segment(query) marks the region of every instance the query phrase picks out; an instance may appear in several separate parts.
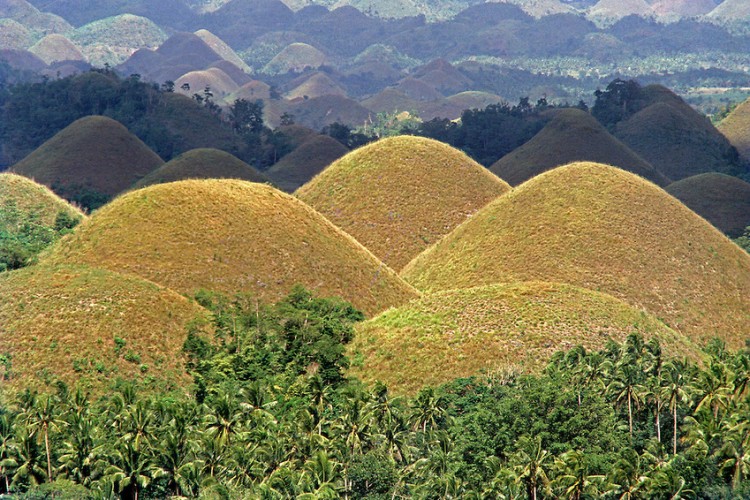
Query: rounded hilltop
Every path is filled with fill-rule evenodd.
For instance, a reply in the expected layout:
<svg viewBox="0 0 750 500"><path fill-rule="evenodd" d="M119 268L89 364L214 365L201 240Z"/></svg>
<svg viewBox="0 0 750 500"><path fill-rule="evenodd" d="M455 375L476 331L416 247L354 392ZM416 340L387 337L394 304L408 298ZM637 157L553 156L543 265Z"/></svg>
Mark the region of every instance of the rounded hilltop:
<svg viewBox="0 0 750 500"><path fill-rule="evenodd" d="M556 111L551 121L528 142L506 155L491 166L491 171L514 186L555 167L576 161L590 161L616 166L641 176L661 186L665 186L671 182L662 174L628 147L609 133L592 115L582 110L572 108Z"/></svg>
<svg viewBox="0 0 750 500"><path fill-rule="evenodd" d="M99 394L117 379L147 379L155 390L189 384L190 380L185 371L182 349L186 336L188 324L195 320L207 322L209 314L196 304L172 291L141 279L87 266L57 265L36 265L21 270L0 274L0 342L4 353L12 356L11 375L2 383L17 389L28 387L42 389L60 379L69 385L78 384Z"/></svg>
<svg viewBox="0 0 750 500"><path fill-rule="evenodd" d="M267 174L279 188L287 192L293 192L311 179L332 163L350 151L336 140L326 135L315 134L307 139L292 151L284 156L268 170Z"/></svg>
<svg viewBox="0 0 750 500"><path fill-rule="evenodd" d="M32 216L37 223L47 226L53 226L61 213L71 218L78 219L84 217L83 213L77 208L58 196L48 188L21 175L3 171L0 175L0 209L10 207L25 215Z"/></svg>
<svg viewBox="0 0 750 500"><path fill-rule="evenodd" d="M52 188L59 195L69 200L79 200L83 202L93 198L96 203L85 203L94 209L109 198L127 189L140 179L163 164L161 158L119 122L105 116L89 116L77 120L55 135L11 168L12 171L33 179Z"/></svg>
<svg viewBox="0 0 750 500"><path fill-rule="evenodd" d="M399 270L415 256L464 221L487 203L509 190L509 186L463 153L447 145L434 140L411 136L400 136L381 140L356 150L339 159L297 191L296 196L320 212L335 224L354 237L392 268Z"/></svg>
<svg viewBox="0 0 750 500"><path fill-rule="evenodd" d="M555 352L581 345L588 349L601 349L608 340L622 341L630 334L638 333L647 339L657 337L669 355L698 357L697 350L689 340L670 329L654 317L609 295L559 283L525 282L446 291L428 294L405 305L387 311L357 326L357 335L349 347L350 355L360 360L350 371L367 382L381 381L397 393L415 394L423 385L439 385L460 377L501 370L532 372L542 370Z"/></svg>
<svg viewBox="0 0 750 500"><path fill-rule="evenodd" d="M201 289L232 293L242 291L254 293L261 301L272 302L284 297L295 284L301 284L322 296L340 296L370 315L413 298L417 293L367 250L304 203L267 185L236 180L188 180L152 186L125 194L99 210L85 223L53 249L48 257L50 262L85 264L140 276L185 294L192 294Z"/></svg>
<svg viewBox="0 0 750 500"><path fill-rule="evenodd" d="M155 184L165 183L188 179L217 179L221 178L240 179L252 182L267 182L270 180L254 168L231 154L214 148L199 148L185 152L169 161L147 175L135 184L133 188L140 188Z"/></svg>
<svg viewBox="0 0 750 500"><path fill-rule="evenodd" d="M435 245L412 261L401 273L404 278L422 291L472 287L485 284L545 280L568 283L610 294L663 319L668 325L699 343L718 335L734 348L744 344L750 320L750 257L708 223L658 187L630 173L605 165L583 162L560 167L536 177L490 204Z"/></svg>

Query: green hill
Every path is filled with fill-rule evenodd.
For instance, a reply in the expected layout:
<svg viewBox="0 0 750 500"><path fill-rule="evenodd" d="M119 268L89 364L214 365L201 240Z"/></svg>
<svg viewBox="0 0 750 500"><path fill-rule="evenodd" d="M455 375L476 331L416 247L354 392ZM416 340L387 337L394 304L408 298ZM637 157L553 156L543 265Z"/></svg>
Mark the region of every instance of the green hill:
<svg viewBox="0 0 750 500"><path fill-rule="evenodd" d="M185 371L185 359L182 349L186 336L188 324L196 318L207 320L207 313L199 306L174 292L140 279L86 266L50 266L38 265L0 275L0 353L12 356L12 376L2 382L15 390L27 387L52 391L54 380L59 379L71 386L77 383L99 395L116 379L136 379L154 388L162 390L191 383Z"/></svg>
<svg viewBox="0 0 750 500"><path fill-rule="evenodd" d="M76 200L93 209L107 199L127 189L141 178L161 165L163 161L141 141L115 120L101 116L89 116L76 121L58 133L12 167L13 171L50 187L61 196L69 200Z"/></svg>
<svg viewBox="0 0 750 500"><path fill-rule="evenodd" d="M271 75L284 74L290 72L301 72L307 69L316 69L327 63L327 56L320 50L306 43L292 43L286 47L269 61L262 70L263 73Z"/></svg>
<svg viewBox="0 0 750 500"><path fill-rule="evenodd" d="M415 394L422 386L446 383L456 378L492 372L533 372L544 368L554 352L582 345L588 350L601 349L608 340L623 341L629 334L638 333L646 339L658 337L668 355L698 357L697 350L687 339L667 327L654 317L606 294L558 283L526 282L501 285L493 285L428 294L405 305L387 311L357 326L357 335L349 347L350 357L355 360L350 372L367 382L383 381L395 393Z"/></svg>
<svg viewBox="0 0 750 500"><path fill-rule="evenodd" d="M10 19L0 19L0 49L24 50L30 47L34 43L35 39L31 31L21 24L14 20Z"/></svg>
<svg viewBox="0 0 750 500"><path fill-rule="evenodd" d="M278 300L299 283L323 296L341 296L370 315L413 298L417 293L368 251L304 203L267 185L236 180L188 180L152 186L125 194L99 210L70 236L53 248L48 258L52 263L79 263L140 276L182 293L191 294L202 288L230 293L241 291L251 292L266 303Z"/></svg>
<svg viewBox="0 0 750 500"><path fill-rule="evenodd" d="M551 121L536 135L529 141L499 160L490 167L491 171L514 186L552 168L576 161L591 161L616 166L646 178L659 185L666 186L670 181L624 144L610 134L587 112L572 108L557 111Z"/></svg>
<svg viewBox="0 0 750 500"><path fill-rule="evenodd" d="M165 183L188 179L239 179L254 182L269 182L268 178L246 163L230 154L216 149L208 148L199 148L184 153L164 164L144 177L133 186L136 189L155 184Z"/></svg>
<svg viewBox="0 0 750 500"><path fill-rule="evenodd" d="M735 177L712 172L693 176L674 183L666 187L666 191L678 199L699 215L707 220L720 230L732 238L740 237L747 226L750 226L750 184Z"/></svg>
<svg viewBox="0 0 750 500"><path fill-rule="evenodd" d="M411 136L400 136L381 140L351 152L334 163L297 191L296 195L354 237L392 268L399 270L418 254L473 214L487 203L508 190L509 186L458 150L434 140Z"/></svg>
<svg viewBox="0 0 750 500"><path fill-rule="evenodd" d="M421 290L430 291L465 288L487 284L539 280L563 282L610 294L657 316L674 329L700 344L717 335L735 348L744 345L750 325L750 257L712 226L658 187L628 172L594 163L575 163L541 174L493 202L406 266L402 272L404 278Z"/></svg>
<svg viewBox="0 0 750 500"><path fill-rule="evenodd" d="M347 148L331 137L324 135L315 135L305 141L292 151L283 157L266 172L268 176L280 189L291 193L311 179L329 165L349 152Z"/></svg>

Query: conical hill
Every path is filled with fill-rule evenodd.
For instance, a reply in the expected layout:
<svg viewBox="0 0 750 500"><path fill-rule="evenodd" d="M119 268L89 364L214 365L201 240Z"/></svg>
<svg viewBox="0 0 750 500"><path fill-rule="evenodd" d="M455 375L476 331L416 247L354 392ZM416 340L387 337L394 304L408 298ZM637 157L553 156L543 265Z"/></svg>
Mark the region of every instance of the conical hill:
<svg viewBox="0 0 750 500"><path fill-rule="evenodd" d="M739 105L717 125L718 130L723 134L746 160L750 160L750 98Z"/></svg>
<svg viewBox="0 0 750 500"><path fill-rule="evenodd" d="M37 224L41 224L50 227L54 226L60 212L72 218L80 218L84 216L81 211L53 193L50 189L23 176L6 172L0 174L0 209L12 207L20 213L32 216Z"/></svg>
<svg viewBox="0 0 750 500"><path fill-rule="evenodd" d="M449 232L490 201L509 190L509 186L463 153L447 145L434 140L411 136L401 136L384 139L351 152L334 163L297 191L296 195L354 237L392 268L399 270L420 252Z"/></svg>
<svg viewBox="0 0 750 500"><path fill-rule="evenodd" d="M267 171L267 174L280 189L291 193L307 182L329 165L350 151L336 140L326 135L320 135L316 134L305 141L292 151L283 157Z"/></svg>
<svg viewBox="0 0 750 500"><path fill-rule="evenodd" d="M574 163L542 174L496 200L410 263L402 272L406 280L423 290L442 290L498 283L539 280L563 282L611 294L662 319L671 327L699 343L718 335L734 348L744 345L750 325L750 257L708 223L658 187L625 171L595 163Z"/></svg>
<svg viewBox="0 0 750 500"><path fill-rule="evenodd" d="M740 173L742 167L737 156L737 152L726 138L703 116L683 102L673 102L659 101L641 110L628 119L617 124L614 135L666 176L675 181L705 172L715 171L731 174Z"/></svg>
<svg viewBox="0 0 750 500"><path fill-rule="evenodd" d="M670 329L651 315L609 295L559 283L525 282L500 285L492 285L428 294L358 325L355 338L348 351L362 361L350 370L366 382L382 381L394 392L413 394L425 385L437 385L462 377L497 371L531 372L541 370L556 351L569 349L579 344L590 350L602 348L608 340L623 341L629 334L638 333L646 339L658 337L668 355L698 357L697 350L689 340Z"/></svg>
<svg viewBox="0 0 750 500"><path fill-rule="evenodd" d="M582 110L572 108L558 111L550 122L536 135L526 143L502 158L490 167L491 171L512 185L517 185L547 170L575 161L591 161L615 166L634 173L662 186L669 184L669 180L624 144L609 133L593 116Z"/></svg>
<svg viewBox="0 0 750 500"><path fill-rule="evenodd" d="M221 178L240 179L252 182L269 182L268 178L251 166L229 153L213 148L198 148L186 152L169 161L147 175L135 184L134 188L141 188L154 184L165 183L188 179L217 179Z"/></svg>
<svg viewBox="0 0 750 500"><path fill-rule="evenodd" d="M0 275L0 342L4 353L13 357L10 377L2 383L16 389L27 387L45 389L44 384L60 379L71 386L77 382L98 394L117 379L154 379L154 389L163 389L189 383L184 366L183 346L188 324L196 319L207 321L208 313L193 302L171 291L144 280L86 266L53 266L37 265Z"/></svg>
<svg viewBox="0 0 750 500"><path fill-rule="evenodd" d="M125 194L99 210L70 236L53 249L48 257L51 262L80 263L140 276L182 293L191 294L202 288L230 293L245 291L253 293L266 302L276 301L287 294L295 284L301 284L323 296L341 296L370 315L413 298L416 292L368 251L304 203L267 185L236 180L188 180L152 186Z"/></svg>
<svg viewBox="0 0 750 500"><path fill-rule="evenodd" d="M711 172L690 177L669 185L665 190L678 199L699 215L707 220L724 233L733 238L741 236L745 228L750 225L750 184L738 178L719 173Z"/></svg>
<svg viewBox="0 0 750 500"><path fill-rule="evenodd" d="M141 178L161 165L163 161L139 139L118 122L104 116L90 116L79 119L58 133L12 167L13 171L51 187L54 191L65 198L82 201L86 198L106 199L127 189Z"/></svg>

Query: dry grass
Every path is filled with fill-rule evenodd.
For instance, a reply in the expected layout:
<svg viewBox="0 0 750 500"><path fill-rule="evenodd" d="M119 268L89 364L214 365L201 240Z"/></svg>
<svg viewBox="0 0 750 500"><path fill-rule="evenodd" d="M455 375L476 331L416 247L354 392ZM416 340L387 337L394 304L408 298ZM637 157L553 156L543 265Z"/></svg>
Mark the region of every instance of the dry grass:
<svg viewBox="0 0 750 500"><path fill-rule="evenodd" d="M746 160L750 160L750 98L736 107L733 111L718 124L717 128L731 143Z"/></svg>
<svg viewBox="0 0 750 500"><path fill-rule="evenodd" d="M215 52L225 60L233 64L245 73L252 73L252 69L241 59L233 49L217 36L209 31L204 29L201 29L193 33L200 38Z"/></svg>
<svg viewBox="0 0 750 500"><path fill-rule="evenodd" d="M292 192L307 182L329 165L349 152L347 148L331 137L324 135L314 135L308 139L291 152L283 157L266 172L269 178L281 189L287 192Z"/></svg>
<svg viewBox="0 0 750 500"><path fill-rule="evenodd" d="M6 172L0 174L0 209L10 204L16 207L23 214L34 214L38 223L50 227L54 227L57 216L61 212L66 212L73 217L84 217L83 213L78 209L59 197L48 188L23 176Z"/></svg>
<svg viewBox="0 0 750 500"><path fill-rule="evenodd" d="M352 152L337 161L297 191L296 195L355 238L393 269L400 269L414 257L464 221L487 203L508 190L509 186L458 150L434 140L410 136L402 136L381 140Z"/></svg>
<svg viewBox="0 0 750 500"><path fill-rule="evenodd" d="M371 116L371 112L350 98L340 95L331 94L312 98L295 103L285 110L294 115L296 122L316 130L321 130L326 126L337 122L352 126L358 126L364 124ZM276 100L266 102L265 112L267 118L269 104L283 102Z"/></svg>
<svg viewBox="0 0 750 500"><path fill-rule="evenodd" d="M732 238L741 236L745 228L750 225L750 184L738 178L719 173L711 172L690 177L669 185L665 190L678 199L699 215L707 220L720 230Z"/></svg>
<svg viewBox="0 0 750 500"><path fill-rule="evenodd" d="M191 89L185 92L190 96L196 93L202 94L205 88L210 87L214 100L220 102L240 89L240 87L231 77L219 68L209 68L211 69L196 71L191 71L179 77L175 82L175 87L178 92L184 92L180 89L186 82Z"/></svg>
<svg viewBox="0 0 750 500"><path fill-rule="evenodd" d="M84 61L85 59L79 48L64 36L60 34L53 33L46 36L29 48L29 51L34 54L48 64L60 61L74 60L77 61Z"/></svg>
<svg viewBox="0 0 750 500"><path fill-rule="evenodd" d="M661 101L651 105L640 111L627 120L617 125L615 135L643 158L651 163L655 168L674 181L709 171L730 172L734 166L728 160L731 154L731 144L710 122L706 117L700 114L683 101L675 102Z"/></svg>
<svg viewBox="0 0 750 500"><path fill-rule="evenodd" d="M698 351L689 340L670 329L652 316L608 295L564 284L539 282L494 285L429 294L358 325L355 339L348 349L356 364L350 371L369 383L379 379L398 393L415 394L423 385L436 385L461 377L502 370L532 372L543 368L555 352L583 344L588 349L601 349L608 340L623 341L630 333L638 333L647 338L659 337L668 355L698 357Z"/></svg>
<svg viewBox="0 0 750 500"><path fill-rule="evenodd" d="M421 103L418 101L407 96L398 90L391 88L387 88L362 101L362 105L376 113L390 113L404 111L412 111L417 109Z"/></svg>
<svg viewBox="0 0 750 500"><path fill-rule="evenodd" d="M610 294L657 316L674 329L699 343L718 335L733 347L744 346L750 327L750 256L709 224L658 187L625 171L594 163L575 163L540 175L492 203L414 260L402 272L403 277L422 291L443 290L506 282L545 280L568 283Z"/></svg>
<svg viewBox="0 0 750 500"><path fill-rule="evenodd" d="M155 184L172 182L187 179L225 178L246 180L252 182L269 182L268 178L246 163L234 156L221 150L210 148L199 148L184 153L166 163L146 176L135 184L134 188L140 188Z"/></svg>
<svg viewBox="0 0 750 500"><path fill-rule="evenodd" d="M643 159L604 129L595 118L588 113L578 109L565 109L556 112L553 119L536 135L528 142L502 158L490 167L491 171L514 186L552 168L576 161L592 161L615 166L630 171L662 186L668 185L670 181Z"/></svg>
<svg viewBox="0 0 750 500"><path fill-rule="evenodd" d="M263 73L270 74L284 74L290 72L301 72L306 68L317 68L325 64L328 60L326 55L315 47L305 43L292 43L286 47L273 58L262 70Z"/></svg>
<svg viewBox="0 0 750 500"><path fill-rule="evenodd" d="M13 388L32 387L50 390L48 384L58 378L69 384L77 382L99 393L117 378L138 379L153 383L154 389L190 383L184 369L182 347L189 322L197 318L205 320L208 314L197 305L174 292L134 277L127 277L108 271L81 266L35 266L0 275L0 354L12 355L12 377L3 383Z"/></svg>
<svg viewBox="0 0 750 500"><path fill-rule="evenodd" d="M325 95L340 95L345 96L347 92L323 72L317 72L308 78L303 82L291 90L286 94L286 98L291 100L299 98L310 98L319 97Z"/></svg>
<svg viewBox="0 0 750 500"><path fill-rule="evenodd" d="M148 187L122 196L99 210L70 236L60 241L46 259L55 263L81 263L143 277L182 293L191 294L202 288L227 292L250 291L266 302L276 301L288 293L294 284L299 283L323 296L341 296L370 315L413 298L416 292L362 246L304 203L267 185L234 180L189 180Z"/></svg>
<svg viewBox="0 0 750 500"><path fill-rule="evenodd" d="M14 166L12 170L45 185L54 187L57 193L67 198L81 186L106 195L112 196L127 189L142 177L160 166L164 162L139 139L118 122L104 116L89 116L76 121L58 133Z"/></svg>

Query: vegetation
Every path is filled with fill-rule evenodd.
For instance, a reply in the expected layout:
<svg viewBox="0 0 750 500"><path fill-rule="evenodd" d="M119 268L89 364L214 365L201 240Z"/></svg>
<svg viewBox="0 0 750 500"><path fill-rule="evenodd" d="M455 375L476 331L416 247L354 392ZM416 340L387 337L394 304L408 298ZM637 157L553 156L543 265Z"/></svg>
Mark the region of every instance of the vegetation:
<svg viewBox="0 0 750 500"><path fill-rule="evenodd" d="M77 209L58 197L47 188L21 176L8 173L0 173L0 272L16 269L31 264L39 253L64 235L69 233L83 218L83 214Z"/></svg>
<svg viewBox="0 0 750 500"><path fill-rule="evenodd" d="M323 295L342 296L370 315L414 297L416 292L366 249L301 201L264 184L225 179L221 180L189 180L156 185L125 194L99 210L70 237L60 242L46 257L47 262L84 264L139 276L190 296L199 289L227 292L250 291L265 301L279 300L298 282Z"/></svg>
<svg viewBox="0 0 750 500"><path fill-rule="evenodd" d="M733 109L729 113L716 127L722 132L745 159L750 159L750 142L747 137L750 137L750 101L746 100Z"/></svg>
<svg viewBox="0 0 750 500"><path fill-rule="evenodd" d="M701 356L689 340L673 331L652 316L606 294L557 283L527 282L502 285L491 285L429 294L402 306L387 311L357 326L357 334L348 351L353 362L351 372L367 383L385 382L393 393L414 395L425 385L438 385L458 378L490 373L499 374L535 373L544 368L556 351L579 344L588 349L601 349L609 340L622 341L630 334L636 333L647 339L658 339L670 356L699 360Z"/></svg>
<svg viewBox="0 0 750 500"><path fill-rule="evenodd" d="M297 191L296 195L355 238L393 269L400 269L418 254L451 230L487 203L508 190L509 186L459 151L433 140L409 136L402 136L384 139L354 151L340 159Z"/></svg>
<svg viewBox="0 0 750 500"><path fill-rule="evenodd" d="M659 342L633 335L595 351L579 347L556 353L547 367L536 375L497 374L459 379L439 388L427 387L412 397L393 397L383 383L365 388L357 379L341 377L346 363L342 348L350 340L357 312L341 301L315 299L299 288L276 306L255 309L241 295L232 299L204 294L199 299L213 310L217 339L210 344L189 338L185 345L195 383L190 393L145 393L135 384L121 384L98 399L60 383L54 393L6 392L0 415L0 491L32 498L47 495L78 498L118 495L122 498L206 497L305 498L447 498L451 497L582 498L591 496L609 498L742 498L750 488L743 464L747 422L747 371L750 355L746 350L731 353L719 342L710 343L704 365L663 355Z"/></svg>
<svg viewBox="0 0 750 500"><path fill-rule="evenodd" d="M750 225L744 229L745 230L741 236L734 240L739 246L750 253Z"/></svg>
<svg viewBox="0 0 750 500"><path fill-rule="evenodd" d="M745 344L750 294L750 259L713 227L655 185L622 170L595 163L574 163L542 174L487 205L475 215L406 266L400 274L421 291L447 290L497 283L540 280L553 280L607 293L642 308L661 319L670 327L699 344L717 335L735 349Z"/></svg>
<svg viewBox="0 0 750 500"><path fill-rule="evenodd" d="M329 136L314 134L289 153L285 155L266 172L267 174L279 188L287 192L292 192L307 182L336 160L347 154L349 150L338 141Z"/></svg>

